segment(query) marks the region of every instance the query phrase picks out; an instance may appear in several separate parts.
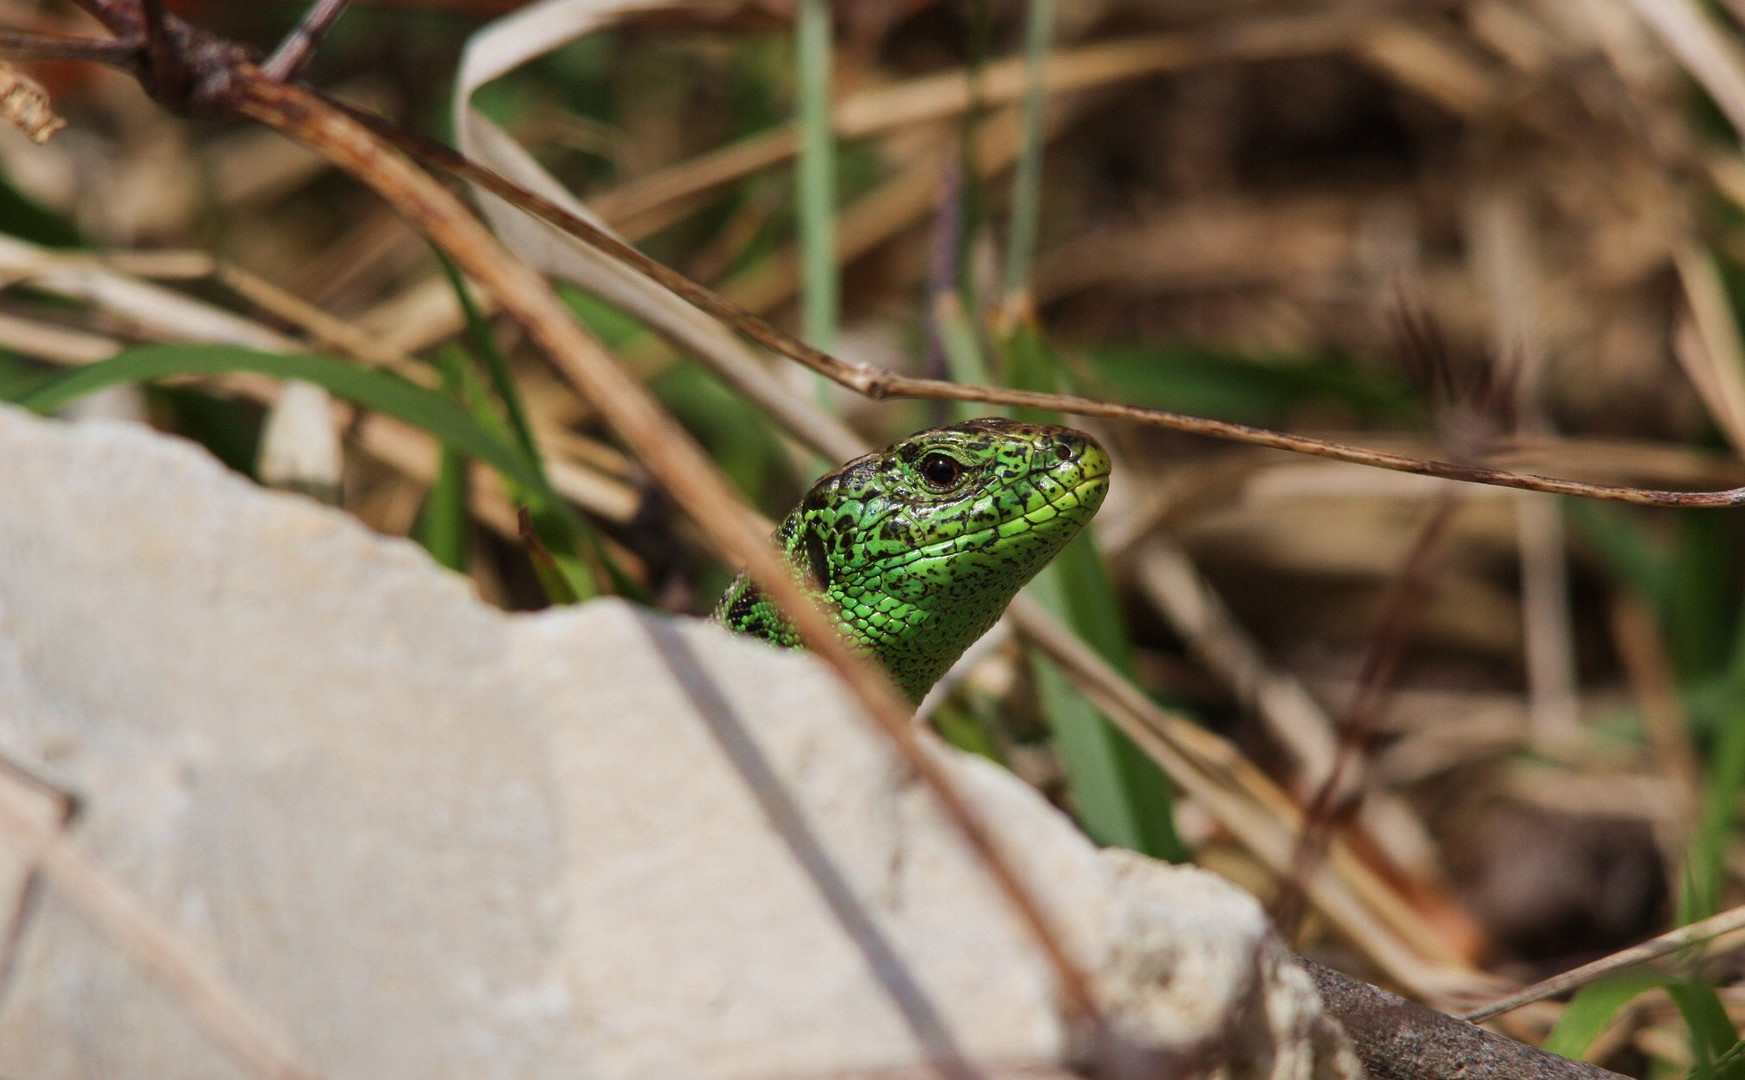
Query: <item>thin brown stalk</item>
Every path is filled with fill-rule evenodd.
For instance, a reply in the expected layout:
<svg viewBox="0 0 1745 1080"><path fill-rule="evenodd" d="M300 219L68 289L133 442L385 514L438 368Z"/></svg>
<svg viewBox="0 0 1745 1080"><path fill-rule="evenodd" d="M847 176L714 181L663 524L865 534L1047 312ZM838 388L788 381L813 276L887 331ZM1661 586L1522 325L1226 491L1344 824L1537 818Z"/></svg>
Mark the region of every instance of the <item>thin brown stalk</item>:
<svg viewBox="0 0 1745 1080"><path fill-rule="evenodd" d="M276 81L290 81L299 77L321 42L349 5L349 0L317 0L302 20L284 39L272 55L261 67L263 76Z"/></svg>
<svg viewBox="0 0 1745 1080"><path fill-rule="evenodd" d="M371 187L495 297L504 310L515 317L580 394L600 411L619 438L632 448L673 499L703 529L721 556L742 565L790 619L805 645L833 666L956 824L1049 961L1070 1011L1102 1034L1101 1011L1090 982L1028 886L1003 857L993 833L963 798L939 758L924 750L909 723L910 710L885 675L845 644L816 600L794 576L713 460L673 421L645 387L581 328L544 279L505 250L445 187L389 150L382 140L315 95L244 70L237 71L225 104L304 143Z"/></svg>
<svg viewBox="0 0 1745 1080"><path fill-rule="evenodd" d="M1745 488L1688 492L1602 484L1424 458L1218 420L1076 396L953 383L942 380L911 377L871 365L848 363L810 346L717 293L708 290L615 237L444 146L387 125L385 121L346 109L348 114L366 124L386 140L424 162L479 185L568 234L620 260L757 343L871 399L908 398L973 402L1037 409L1128 422L1409 473L1473 483L1636 504L1703 508L1745 505Z"/></svg>
<svg viewBox="0 0 1745 1080"><path fill-rule="evenodd" d="M192 82L192 74L172 36L164 0L139 0L139 9L143 19L145 50L156 92L172 100L177 100L186 94Z"/></svg>
<svg viewBox="0 0 1745 1080"><path fill-rule="evenodd" d="M1643 727L1652 766L1671 791L1665 816L1657 823L1657 833L1667 867L1668 889L1677 888L1682 860L1700 799L1702 772L1690 740L1690 727L1673 665L1665 646L1657 612L1634 590L1622 589L1613 599L1609 617L1613 645L1643 718Z"/></svg>
<svg viewBox="0 0 1745 1080"><path fill-rule="evenodd" d="M1275 903L1275 918L1287 938L1294 937L1301 914L1302 883L1322 856L1333 832L1357 793L1354 778L1361 766L1363 753L1394 675L1405 654L1411 626L1426 597L1433 557L1458 504L1451 491L1443 490L1419 529L1410 550L1388 592L1359 674L1356 693L1337 725L1338 749L1334 764L1308 807L1293 857L1293 868Z"/></svg>
<svg viewBox="0 0 1745 1080"><path fill-rule="evenodd" d="M87 61L137 69L142 51L142 43L136 40L102 39L18 32L0 32L0 58L25 61Z"/></svg>
<svg viewBox="0 0 1745 1080"><path fill-rule="evenodd" d="M1745 906L1740 906L1659 936L1637 945L1542 981L1491 1003L1463 1014L1460 1018L1479 1023L1528 1004L1576 989L1614 972L1709 941L1724 934L1745 928Z"/></svg>
<svg viewBox="0 0 1745 1080"><path fill-rule="evenodd" d="M257 1075L272 1080L315 1080L318 1074L303 1063L287 1036L270 1024L219 971L202 961L196 948L146 908L133 893L56 828L49 827L21 809L10 792L0 786L0 831L22 846L48 882L88 920L183 1000L211 1038Z"/></svg>

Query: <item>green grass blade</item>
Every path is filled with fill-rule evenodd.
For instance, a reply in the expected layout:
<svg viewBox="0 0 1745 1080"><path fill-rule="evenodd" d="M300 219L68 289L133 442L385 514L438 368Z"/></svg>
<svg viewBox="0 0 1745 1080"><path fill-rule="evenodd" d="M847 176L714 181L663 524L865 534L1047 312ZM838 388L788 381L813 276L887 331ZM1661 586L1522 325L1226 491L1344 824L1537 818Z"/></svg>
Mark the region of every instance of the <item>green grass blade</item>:
<svg viewBox="0 0 1745 1080"><path fill-rule="evenodd" d="M1677 982L1674 977L1648 970L1634 970L1624 972L1585 986L1577 992L1544 1043L1544 1050L1566 1057L1579 1058L1612 1021L1620 1009L1642 993Z"/></svg>
<svg viewBox="0 0 1745 1080"><path fill-rule="evenodd" d="M510 501L527 510L531 536L527 542L533 569L549 602L556 605L574 604L608 591L615 576L606 571L604 558L587 524L551 488L535 437L507 363L490 332L490 326L473 299L464 277L441 251L436 252L465 318L468 349L488 375L497 401L501 404L502 417L493 409L472 367L462 364L457 373L465 385L475 419L520 444L540 476L538 487L507 484Z"/></svg>
<svg viewBox="0 0 1745 1080"><path fill-rule="evenodd" d="M1627 583L1664 614L1671 605L1674 588L1670 555L1645 526L1632 508L1582 499L1564 500L1568 519L1578 532L1585 550L1596 558L1610 575Z"/></svg>
<svg viewBox="0 0 1745 1080"><path fill-rule="evenodd" d="M1708 515L1686 510L1675 515L1677 543L1669 565L1670 589L1666 618L1668 642L1679 673L1687 679L1720 670L1728 665L1736 627L1734 603L1740 584L1732 570L1735 531L1725 515Z"/></svg>
<svg viewBox="0 0 1745 1080"><path fill-rule="evenodd" d="M1707 1080L1745 1080L1745 1042L1735 1042L1731 1048L1714 1062Z"/></svg>
<svg viewBox="0 0 1745 1080"><path fill-rule="evenodd" d="M1050 568L1061 583L1068 622L1094 649L1130 679L1137 680L1132 643L1123 620L1110 614L1119 610L1119 598L1107 566L1090 533L1069 544ZM1107 735L1108 751L1126 801L1126 812L1139 837L1135 850L1170 861L1185 861L1191 855L1175 830L1173 815L1173 787L1158 765L1095 709L1089 709ZM1090 703L1079 695L1088 709Z"/></svg>
<svg viewBox="0 0 1745 1080"><path fill-rule="evenodd" d="M1030 271L1034 259L1039 229L1042 162L1044 143L1044 121L1047 99L1044 77L1048 54L1051 47L1055 20L1054 0L1030 0L1025 31L1025 93L1022 105L1022 142L1014 175L1005 282L1008 310L1028 293Z"/></svg>
<svg viewBox="0 0 1745 1080"><path fill-rule="evenodd" d="M949 374L953 381L973 385L984 385L993 380L975 324L968 316L962 303L946 302L937 305L934 313ZM984 416L1006 416L1010 411L1005 407L972 402L952 402L951 410L955 421L962 421Z"/></svg>
<svg viewBox="0 0 1745 1080"><path fill-rule="evenodd" d="M490 332L489 324L478 308L461 273L439 249L437 255L463 313L467 329L467 339L473 352L484 365L491 379L494 391L501 402L515 438L544 476L543 464L529 421L505 359Z"/></svg>
<svg viewBox="0 0 1745 1080"><path fill-rule="evenodd" d="M1679 921L1688 924L1711 916L1718 911L1725 881L1727 852L1732 844L1740 794L1745 788L1745 697L1736 690L1741 684L1735 678L1725 724L1721 724L1708 756L1708 773L1702 808L1686 859L1686 889L1680 903Z"/></svg>
<svg viewBox="0 0 1745 1080"><path fill-rule="evenodd" d="M414 531L415 537L438 563L458 572L466 572L470 533L468 459L445 441L442 448L438 474L427 495ZM443 370L443 390L459 404L465 405L465 360L453 349L444 349L438 358Z"/></svg>
<svg viewBox="0 0 1745 1080"><path fill-rule="evenodd" d="M180 344L146 346L125 351L99 362L58 373L12 396L13 403L46 415L92 392L116 385L147 382L175 376L213 376L247 372L312 383L358 405L413 424L460 451L491 465L508 479L533 487L543 487L543 478L521 449L491 433L448 399L390 373L316 355L267 353L230 345Z"/></svg>
<svg viewBox="0 0 1745 1080"><path fill-rule="evenodd" d="M1723 698L1723 712L1706 755L1707 773L1703 802L1686 859L1685 890L1680 902L1678 916L1681 923L1695 922L1719 911L1726 879L1726 860L1734 838L1741 794L1745 792L1745 619L1734 631L1733 654L1721 684L1728 689Z"/></svg>
<svg viewBox="0 0 1745 1080"><path fill-rule="evenodd" d="M1100 843L1118 845L1177 862L1188 854L1174 830L1171 787L1161 771L1047 660L1036 656L1032 661L1042 707L1063 760L1073 805L1083 828ZM1132 648L1118 614L1121 605L1089 531L1072 543L1029 585L1029 593L1082 637L1118 670L1133 674ZM1054 390L1060 388L1059 362L1032 323L1022 320L1006 342L1005 369L1008 384L1028 389ZM1023 420L1057 422L1053 414L1020 411Z"/></svg>
<svg viewBox="0 0 1745 1080"><path fill-rule="evenodd" d="M1690 1029L1692 1048L1699 1072L1712 1075L1714 1064L1730 1050L1739 1040L1720 998L1713 987L1687 980L1677 980L1667 984L1668 991Z"/></svg>
<svg viewBox="0 0 1745 1080"><path fill-rule="evenodd" d="M798 215L803 276L802 323L806 341L819 349L834 351L839 319L839 276L836 258L836 209L835 144L832 121L832 6L829 0L800 0L796 28L797 93L800 142L798 161Z"/></svg>
<svg viewBox="0 0 1745 1080"><path fill-rule="evenodd" d="M1008 765L977 706L984 702L976 698L963 705L948 698L933 711L932 722L942 739L954 747L1003 765Z"/></svg>
<svg viewBox="0 0 1745 1080"><path fill-rule="evenodd" d="M1031 664L1041 707L1062 759L1074 813L1087 834L1099 844L1123 847L1172 861L1183 861L1188 853L1174 830L1170 787L1160 771L1047 658L1032 653ZM1080 537L1026 588L1030 596L1085 637L1101 653L1104 649L1074 616L1073 580L1078 577L1069 564L1094 559L1100 572L1100 557L1086 537ZM1119 667L1130 666L1130 654L1103 654ZM1099 594L1083 598L1092 603L1109 598ZM1069 553L1076 547L1083 553L1077 557Z"/></svg>

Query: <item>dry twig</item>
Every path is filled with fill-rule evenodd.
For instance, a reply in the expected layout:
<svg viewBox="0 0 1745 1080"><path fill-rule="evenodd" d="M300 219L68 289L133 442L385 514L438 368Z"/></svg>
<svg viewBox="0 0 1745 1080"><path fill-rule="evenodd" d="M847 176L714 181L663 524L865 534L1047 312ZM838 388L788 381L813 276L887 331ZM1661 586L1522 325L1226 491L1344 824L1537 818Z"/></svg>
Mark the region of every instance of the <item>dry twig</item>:
<svg viewBox="0 0 1745 1080"><path fill-rule="evenodd" d="M1494 1002L1462 1014L1461 1018L1476 1024L1531 1003L1579 988L1617 971L1703 943L1730 932L1745 928L1745 906L1740 906L1655 937L1650 940L1542 981Z"/></svg>

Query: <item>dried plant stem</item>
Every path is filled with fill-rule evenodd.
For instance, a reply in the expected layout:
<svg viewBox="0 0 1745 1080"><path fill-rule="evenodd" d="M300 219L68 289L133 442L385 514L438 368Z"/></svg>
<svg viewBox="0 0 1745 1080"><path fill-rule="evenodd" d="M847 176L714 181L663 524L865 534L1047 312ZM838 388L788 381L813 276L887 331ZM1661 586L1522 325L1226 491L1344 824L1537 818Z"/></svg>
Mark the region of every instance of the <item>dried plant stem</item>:
<svg viewBox="0 0 1745 1080"><path fill-rule="evenodd" d="M1301 914L1302 884L1319 861L1345 813L1362 796L1361 779L1364 750L1391 683L1408 646L1411 628L1426 602L1434 556L1458 504L1451 489L1444 489L1430 508L1399 571L1390 586L1364 658L1355 695L1337 724L1337 753L1333 765L1307 808L1292 858L1292 869L1274 904L1275 920L1289 940L1297 935Z"/></svg>
<svg viewBox="0 0 1745 1080"><path fill-rule="evenodd" d="M139 9L142 14L146 54L151 70L151 76L159 92L171 98L178 98L186 94L192 81L192 74L171 35L165 0L139 0Z"/></svg>
<svg viewBox="0 0 1745 1080"><path fill-rule="evenodd" d="M717 293L708 290L615 237L444 146L387 125L384 121L346 109L347 114L365 123L385 139L427 163L479 185L581 241L616 258L756 342L866 397L936 399L1032 408L1139 424L1392 470L1466 482L1643 505L1707 508L1745 505L1745 486L1716 491L1687 492L1602 484L1423 458L1223 421L1069 395L960 384L933 379L911 377L870 365L847 363L790 335Z"/></svg>
<svg viewBox="0 0 1745 1080"><path fill-rule="evenodd" d="M349 0L318 0L301 22L286 37L261 69L264 76L275 81L288 81L296 79L313 56L315 50L349 5Z"/></svg>
<svg viewBox="0 0 1745 1080"><path fill-rule="evenodd" d="M806 645L833 666L943 806L1046 955L1071 1013L1101 1031L1101 1013L1087 974L1071 956L1032 891L1003 858L993 834L963 798L938 758L925 751L909 723L910 709L884 675L842 641L828 617L769 543L766 533L715 464L665 412L644 385L621 366L583 330L542 277L505 250L447 189L396 155L366 129L313 94L245 71L237 72L224 104L304 143L377 191L518 319L559 370L600 413L688 515L702 527L722 558L741 563L787 615Z"/></svg>
<svg viewBox="0 0 1745 1080"><path fill-rule="evenodd" d="M1501 999L1463 1014L1461 1018L1476 1023L1487 1020L1525 1005L1576 989L1614 972L1709 941L1723 934L1745 928L1745 906L1740 906L1659 936L1640 944L1542 981Z"/></svg>
<svg viewBox="0 0 1745 1080"><path fill-rule="evenodd" d="M302 1063L287 1036L273 1027L221 973L200 960L198 950L150 912L124 884L114 878L57 829L46 826L21 809L10 793L0 786L0 830L23 847L43 875L79 912L183 1000L211 1037L257 1075L272 1080L314 1080L319 1075Z"/></svg>
<svg viewBox="0 0 1745 1080"><path fill-rule="evenodd" d="M132 67L137 66L143 44L134 40L109 40L19 32L0 32L0 58L28 61L88 61Z"/></svg>

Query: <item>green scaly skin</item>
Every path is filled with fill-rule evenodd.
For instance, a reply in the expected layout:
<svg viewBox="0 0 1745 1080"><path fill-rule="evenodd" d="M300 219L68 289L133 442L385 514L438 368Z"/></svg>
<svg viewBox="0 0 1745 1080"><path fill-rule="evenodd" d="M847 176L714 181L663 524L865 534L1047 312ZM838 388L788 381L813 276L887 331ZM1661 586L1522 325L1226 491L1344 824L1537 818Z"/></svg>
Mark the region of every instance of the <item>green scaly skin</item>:
<svg viewBox="0 0 1745 1080"><path fill-rule="evenodd" d="M994 624L1016 593L1086 525L1105 498L1111 466L1107 453L1089 436L1074 429L989 418L923 431L849 463L819 480L774 535L799 578L826 599L846 639L875 656L909 697L918 702L970 644ZM715 617L729 628L787 648L801 644L789 623L748 578L741 574L722 597Z"/></svg>

